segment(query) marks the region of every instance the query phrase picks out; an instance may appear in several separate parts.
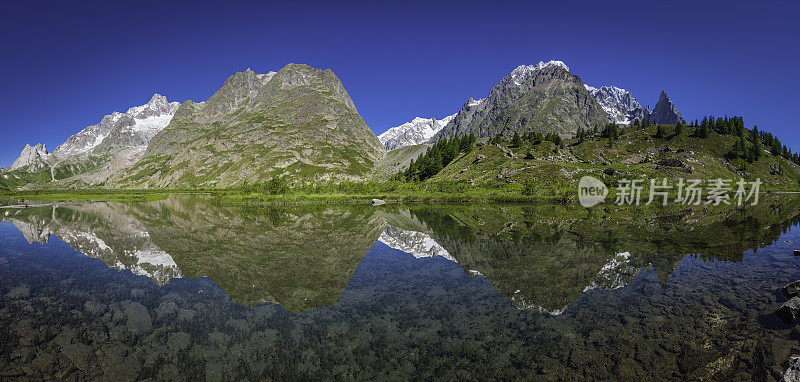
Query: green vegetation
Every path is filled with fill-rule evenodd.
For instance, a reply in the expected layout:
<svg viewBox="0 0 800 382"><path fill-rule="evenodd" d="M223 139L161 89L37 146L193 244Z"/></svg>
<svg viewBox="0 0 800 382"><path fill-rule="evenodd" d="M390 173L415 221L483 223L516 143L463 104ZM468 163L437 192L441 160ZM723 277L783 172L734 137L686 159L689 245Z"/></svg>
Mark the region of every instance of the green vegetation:
<svg viewBox="0 0 800 382"><path fill-rule="evenodd" d="M397 174L396 179L401 179L407 181L423 181L428 179L435 175L451 162L455 157L461 153L469 153L473 148L477 138L472 134L461 137L457 137L440 140L427 150L425 154L420 157L416 160L412 160L408 168L404 171ZM519 142L519 136L515 134L515 139Z"/></svg>
<svg viewBox="0 0 800 382"><path fill-rule="evenodd" d="M635 121L631 127L621 127L613 123L587 130L579 129L573 138L564 138L555 134L530 133L513 135L507 141L497 134L486 143L477 142L474 135L445 139L431 146L420 145L393 151L379 164L348 160L341 168L359 169L352 174L367 172L372 167L371 177L357 177L351 180L325 176L323 167L302 162L279 166L288 156L272 153L273 159L254 168L240 164L258 162L259 152L239 152L238 159L206 166L201 170L180 172L176 169L190 166L189 162L174 163L172 156L150 156L137 163L137 169L124 181L146 185L151 174L182 173L178 183L186 185L179 189L158 189L156 184L149 191L95 190L87 191L59 190L20 191L25 185L48 183L50 172L27 173L23 171L4 173L0 183L0 194L7 197L58 200L116 200L139 198L153 198L155 193L205 192L213 195L216 201L258 203L342 202L361 203L377 198L399 202L556 201L565 203L576 199L577 181L586 174L601 179L613 192L621 179L641 179L645 188L641 197L646 197L650 180L666 178L674 184L680 179L699 179L762 180L761 190L797 190L800 186L800 156L787 148L775 137L756 128L746 129L742 117L724 118L707 117L687 125L652 125L647 121ZM317 153L323 157L352 158L353 153L327 147ZM274 146L257 150L277 150ZM254 176L233 176L242 173Z"/></svg>
<svg viewBox="0 0 800 382"><path fill-rule="evenodd" d="M69 190L44 190L10 191L0 193L0 198L6 200L6 204L16 204L32 202L82 202L105 201L134 202L139 202L161 200L166 198L172 193L187 193L188 191L143 190L122 190L100 189L71 189Z"/></svg>

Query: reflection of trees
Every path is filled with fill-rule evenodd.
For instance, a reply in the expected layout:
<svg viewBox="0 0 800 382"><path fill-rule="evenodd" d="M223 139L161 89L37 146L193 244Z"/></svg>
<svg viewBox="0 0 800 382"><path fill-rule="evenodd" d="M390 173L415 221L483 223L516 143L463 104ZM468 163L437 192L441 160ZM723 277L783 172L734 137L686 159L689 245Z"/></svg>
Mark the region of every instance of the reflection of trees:
<svg viewBox="0 0 800 382"><path fill-rule="evenodd" d="M412 209L410 214L428 226L432 235L467 271L484 275L505 296L511 300L556 311L578 297L588 285L617 285L596 279L601 276L629 282L634 275L629 269L652 266L663 283L687 254L708 261L741 261L743 252L773 243L792 225L800 221L800 198L772 196L761 205L744 209L673 206L662 209L639 210L632 208L605 209L588 212L584 209L568 206L538 205L514 206L438 206ZM633 255L620 264L617 254L629 251ZM613 272L615 266L619 274Z"/></svg>

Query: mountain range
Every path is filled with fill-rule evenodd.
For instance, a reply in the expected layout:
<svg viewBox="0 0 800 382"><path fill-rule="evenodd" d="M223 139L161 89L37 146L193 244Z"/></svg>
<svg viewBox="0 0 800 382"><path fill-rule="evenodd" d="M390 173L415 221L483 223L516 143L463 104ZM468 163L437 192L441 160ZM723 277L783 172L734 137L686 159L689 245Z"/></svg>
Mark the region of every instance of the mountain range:
<svg viewBox="0 0 800 382"><path fill-rule="evenodd" d="M669 124L686 123L686 121L667 95L666 91L662 91L654 108L651 111L649 105L643 109L640 103L633 97L632 93L623 89L612 86L603 86L599 88L584 85L591 95L601 106L608 116L609 120L623 126L631 125L637 119L641 121L647 120L655 124Z"/></svg>
<svg viewBox="0 0 800 382"><path fill-rule="evenodd" d="M392 150L407 146L428 143L434 135L456 117L456 113L438 120L434 118L426 118L416 117L411 121L395 127L391 128L378 136L379 140L387 150Z"/></svg>
<svg viewBox="0 0 800 382"><path fill-rule="evenodd" d="M433 143L441 138L473 133L482 138L498 135L509 136L516 132L534 131L546 133L554 132L569 136L580 128L588 129L599 123L606 122L590 100L577 87L581 82L580 78L569 73L569 67L561 61L550 61L536 64L519 66L494 87L486 98L476 100L470 97L458 113L439 120L432 118L418 118L388 130L378 137L388 151L412 145ZM643 108L630 91L612 86L603 86L598 89L583 83L584 88L600 107L609 121L625 126L632 124L636 119L662 124L674 124L686 121L663 90L654 109ZM552 93L559 91L549 88L557 88L566 93L556 96ZM545 101L544 110L535 109ZM577 124L573 125L573 118L577 118ZM572 118L560 118L569 114Z"/></svg>
<svg viewBox="0 0 800 382"><path fill-rule="evenodd" d="M668 124L684 120L664 91L653 109L643 108L630 92L611 86L596 88L585 85L561 60L518 66L490 90L486 97L476 100L470 97L457 113L440 119L419 117L376 136L367 125L338 77L330 69L322 70L305 65L289 64L278 71L259 74L249 69L230 76L216 93L203 102L170 102L157 93L146 104L110 114L73 135L51 152L43 145L26 146L12 166L4 170L4 179L13 179L15 188L32 188L47 184L55 188L103 187L128 188L228 187L258 183L280 176L291 183L310 183L329 180L370 180L379 168L401 168L423 152L417 149L403 155L401 162L386 164L398 158L386 152L410 146L434 143L442 139L473 133L481 142L498 135L506 138L516 133L555 133L567 138L578 130L602 126L610 121L625 125L638 118Z"/></svg>

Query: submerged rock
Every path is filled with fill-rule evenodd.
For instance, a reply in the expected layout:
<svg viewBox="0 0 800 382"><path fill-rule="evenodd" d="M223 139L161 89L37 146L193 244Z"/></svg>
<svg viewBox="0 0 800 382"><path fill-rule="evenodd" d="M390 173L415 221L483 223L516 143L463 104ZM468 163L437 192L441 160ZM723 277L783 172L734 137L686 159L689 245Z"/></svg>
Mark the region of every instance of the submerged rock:
<svg viewBox="0 0 800 382"><path fill-rule="evenodd" d="M152 319L146 307L136 301L127 305L124 309L125 316L127 317L127 326L130 331L136 333L143 333L151 331L153 327ZM800 298L797 299L800 303Z"/></svg>
<svg viewBox="0 0 800 382"><path fill-rule="evenodd" d="M20 285L13 288L7 293L5 297L10 300L30 297L30 288L25 285Z"/></svg>
<svg viewBox="0 0 800 382"><path fill-rule="evenodd" d="M784 286L782 289L782 292L786 298L791 298L800 295L800 280L797 280Z"/></svg>
<svg viewBox="0 0 800 382"><path fill-rule="evenodd" d="M786 302L775 312L786 324L790 324L796 320L800 311L800 297L795 296L790 299Z"/></svg>
<svg viewBox="0 0 800 382"><path fill-rule="evenodd" d="M789 357L789 366L783 374L782 381L787 382L800 382L800 356L796 355L792 355L794 356Z"/></svg>

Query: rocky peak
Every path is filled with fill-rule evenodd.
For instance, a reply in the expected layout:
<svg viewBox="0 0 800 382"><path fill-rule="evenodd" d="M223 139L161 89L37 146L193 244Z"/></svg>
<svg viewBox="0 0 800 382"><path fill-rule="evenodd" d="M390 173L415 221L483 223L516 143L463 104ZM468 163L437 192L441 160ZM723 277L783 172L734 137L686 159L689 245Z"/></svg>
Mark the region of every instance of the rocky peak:
<svg viewBox="0 0 800 382"><path fill-rule="evenodd" d="M228 78L221 89L206 101L204 106L206 114L212 116L224 115L237 109L243 107L249 110L261 109L270 106L270 100L277 92L291 90L303 86L314 86L331 92L346 104L350 108L355 111L355 106L338 77L329 69L322 70L303 64L297 64L289 63L277 72L272 71L262 74L256 73L249 68L243 72L236 73Z"/></svg>
<svg viewBox="0 0 800 382"><path fill-rule="evenodd" d="M534 65L522 65L517 67L490 90L486 98L479 100L470 99L461 109L455 118L432 138L431 142L441 139L473 133L478 139L485 140L497 135L509 137L517 133L537 132L567 135L573 134L579 128L589 129L600 123L606 123L608 119L603 109L586 89L579 77L571 73L569 67L561 61L552 60L547 62L542 61Z"/></svg>
<svg viewBox="0 0 800 382"><path fill-rule="evenodd" d="M649 114L648 118L651 122L659 124L668 124L687 123L667 94L666 91L662 90L658 101L650 114Z"/></svg>
<svg viewBox="0 0 800 382"><path fill-rule="evenodd" d="M598 89L587 85L584 85L593 97L605 111L609 119L614 122L621 125L630 125L636 119L642 120L645 115L644 111L641 105L633 96L630 92L624 89L612 86L603 86Z"/></svg>
<svg viewBox="0 0 800 382"><path fill-rule="evenodd" d="M522 65L517 67L501 81L501 84L521 86L525 85L532 87L556 77L564 79L571 79L576 76L569 74L569 68L563 61L552 60L547 62L540 62L534 65Z"/></svg>
<svg viewBox="0 0 800 382"><path fill-rule="evenodd" d="M302 86L312 85L331 92L349 108L357 112L356 108L354 103L345 89L340 79L329 69L318 69L305 64L298 64L290 63L276 73L274 77L278 82L282 90L290 90Z"/></svg>
<svg viewBox="0 0 800 382"><path fill-rule="evenodd" d="M45 145L40 143L33 146L26 144L20 155L9 168L11 170L16 170L27 166L28 172L33 172L46 166L50 156Z"/></svg>
<svg viewBox="0 0 800 382"><path fill-rule="evenodd" d="M159 94L154 94L146 104L129 108L125 113L115 112L109 115L104 116L98 124L89 126L78 133L69 137L66 141L54 150L53 155L59 158L65 158L89 153L96 148L102 145L107 146L139 147L147 144L152 137L168 125L180 105L178 102L168 102L167 98Z"/></svg>

